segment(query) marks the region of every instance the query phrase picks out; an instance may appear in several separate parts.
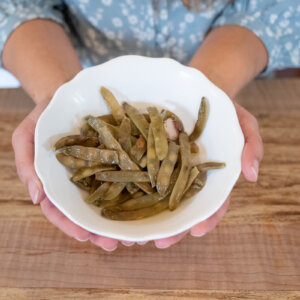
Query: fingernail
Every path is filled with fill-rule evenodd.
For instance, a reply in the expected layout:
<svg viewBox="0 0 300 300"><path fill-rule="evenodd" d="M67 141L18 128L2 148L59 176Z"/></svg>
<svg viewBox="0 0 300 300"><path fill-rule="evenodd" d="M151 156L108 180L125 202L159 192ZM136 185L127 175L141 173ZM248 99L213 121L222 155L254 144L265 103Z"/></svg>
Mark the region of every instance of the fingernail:
<svg viewBox="0 0 300 300"><path fill-rule="evenodd" d="M252 171L255 177L255 181L257 181L258 176L259 164L258 160L254 160L253 164L251 168Z"/></svg>
<svg viewBox="0 0 300 300"><path fill-rule="evenodd" d="M190 232L190 235L194 237L200 237L205 235L205 233L194 233Z"/></svg>
<svg viewBox="0 0 300 300"><path fill-rule="evenodd" d="M89 238L84 239L74 238L78 241L81 242L85 242L89 240Z"/></svg>
<svg viewBox="0 0 300 300"><path fill-rule="evenodd" d="M39 195L39 189L35 181L30 181L28 187L29 193L34 204L37 204L38 199Z"/></svg>
<svg viewBox="0 0 300 300"><path fill-rule="evenodd" d="M157 248L161 249L165 249L170 247L170 245L163 245L155 244Z"/></svg>
<svg viewBox="0 0 300 300"><path fill-rule="evenodd" d="M135 243L134 242L122 241L122 244L127 247L133 246Z"/></svg>
<svg viewBox="0 0 300 300"><path fill-rule="evenodd" d="M117 245L113 248L107 248L101 247L102 249L108 252L111 252L117 249Z"/></svg>

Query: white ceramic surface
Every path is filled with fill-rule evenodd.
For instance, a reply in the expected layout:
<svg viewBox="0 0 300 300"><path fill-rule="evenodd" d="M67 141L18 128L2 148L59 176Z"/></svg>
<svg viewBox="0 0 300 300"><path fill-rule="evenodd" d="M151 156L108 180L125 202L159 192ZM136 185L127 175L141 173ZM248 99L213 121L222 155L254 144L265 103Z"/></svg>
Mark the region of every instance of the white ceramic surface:
<svg viewBox="0 0 300 300"><path fill-rule="evenodd" d="M213 84L200 72L195 69L184 66L173 60L165 58L149 58L137 56L122 56L97 66L83 70L74 79L60 87L56 92L52 100L40 117L36 126L35 139L35 169L44 186L45 193L55 206L74 222L84 228L94 233L127 241L141 241L162 238L177 234L204 220L217 211L229 194L241 172L241 156L244 140L238 121L234 107L227 95ZM206 128L198 142L205 149L202 153L202 160L217 160L227 163L226 169L209 172L206 186L202 191L192 198L185 201L173 212L167 211L147 219L136 221L121 222L107 220L100 215L100 209L87 204L83 199L87 195L69 181L70 172L56 160L55 155L51 148L57 139L66 135L78 133L81 119L88 114L95 115L105 114L109 112L98 90L102 85L111 89L115 94L120 102L125 100L132 103L138 107L145 107L146 102L167 108L177 114L183 121L186 131L190 133L197 118L197 112L202 96L206 96L209 101L210 111Z"/></svg>

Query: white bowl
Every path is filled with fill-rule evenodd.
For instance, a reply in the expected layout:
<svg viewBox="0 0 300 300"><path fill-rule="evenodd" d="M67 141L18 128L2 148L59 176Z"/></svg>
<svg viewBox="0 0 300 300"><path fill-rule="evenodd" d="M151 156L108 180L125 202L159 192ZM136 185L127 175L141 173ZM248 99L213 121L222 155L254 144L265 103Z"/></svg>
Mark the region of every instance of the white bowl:
<svg viewBox="0 0 300 300"><path fill-rule="evenodd" d="M177 234L206 219L218 210L225 201L239 176L241 171L241 156L244 140L233 104L226 94L212 83L198 70L184 66L173 60L165 58L149 58L137 56L122 56L100 65L83 70L75 78L61 86L56 92L52 100L40 117L37 124L35 134L35 169L43 185L46 195L59 210L75 223L93 233L113 238L130 241L142 241L163 238ZM197 118L197 114L202 95L208 98L210 110L205 130L197 142L202 148L202 160L214 160L226 162L226 169L212 171L208 173L207 183L203 190L193 197L185 201L173 212L167 211L143 220L122 222L109 220L102 217L98 208L88 204L84 201L86 194L69 181L71 173L56 160L55 154L51 149L57 139L66 135L78 133L82 118L88 114L95 115L107 114L109 111L99 92L102 85L111 89L115 94L120 102L125 100L133 103L138 107L145 107L145 103L150 103L167 108L177 114L183 122L186 132L190 133Z"/></svg>

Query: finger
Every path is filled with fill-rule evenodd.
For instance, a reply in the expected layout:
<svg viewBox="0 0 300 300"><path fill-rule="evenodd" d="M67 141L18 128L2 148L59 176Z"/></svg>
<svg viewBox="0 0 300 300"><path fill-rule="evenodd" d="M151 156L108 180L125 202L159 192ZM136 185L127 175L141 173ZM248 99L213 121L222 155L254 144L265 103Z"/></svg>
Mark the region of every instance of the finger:
<svg viewBox="0 0 300 300"><path fill-rule="evenodd" d="M121 243L125 246L129 247L134 245L135 243L134 242L126 241L121 241Z"/></svg>
<svg viewBox="0 0 300 300"><path fill-rule="evenodd" d="M222 218L225 214L229 206L230 201L230 197L228 197L217 212L207 219L199 223L191 228L190 233L193 236L198 237L202 236L210 231L215 228L218 223Z"/></svg>
<svg viewBox="0 0 300 300"><path fill-rule="evenodd" d="M74 238L80 241L87 241L89 238L91 234L86 230L82 228L75 224L70 220L61 212L46 198L44 198L40 203L42 211L49 221L69 236Z"/></svg>
<svg viewBox="0 0 300 300"><path fill-rule="evenodd" d="M34 166L34 133L37 120L41 113L44 109L47 103L45 103L35 107L35 108L22 122L14 132L12 138L12 143L15 154L16 165L18 174L21 180L26 186L28 189L33 202L35 204L40 202L45 196L42 185L35 171Z"/></svg>
<svg viewBox="0 0 300 300"><path fill-rule="evenodd" d="M91 234L90 241L94 244L102 248L103 250L108 251L110 252L115 250L116 249L118 244L118 240L106 237L93 234Z"/></svg>
<svg viewBox="0 0 300 300"><path fill-rule="evenodd" d="M174 244L178 242L185 236L188 231L186 231L179 234L166 238L162 239L158 239L154 241L156 247L162 249L167 248Z"/></svg>
<svg viewBox="0 0 300 300"><path fill-rule="evenodd" d="M263 145L261 137L259 133L259 129L257 121L250 113L240 106L236 104L237 112L239 117L239 121L245 138L245 143L242 155L242 171L246 179L253 182L257 181L259 169L259 164L263 156Z"/></svg>

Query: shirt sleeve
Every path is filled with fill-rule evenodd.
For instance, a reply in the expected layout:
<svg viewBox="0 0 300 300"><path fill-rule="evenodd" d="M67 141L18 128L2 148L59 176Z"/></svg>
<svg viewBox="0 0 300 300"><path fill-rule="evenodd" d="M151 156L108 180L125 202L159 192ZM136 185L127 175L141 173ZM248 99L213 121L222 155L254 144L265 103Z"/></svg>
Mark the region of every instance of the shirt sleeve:
<svg viewBox="0 0 300 300"><path fill-rule="evenodd" d="M2 52L5 43L12 32L21 24L27 21L38 18L50 19L64 25L63 16L59 8L63 3L59 0L39 0L35 1L29 0L1 0L0 3L0 68L2 64Z"/></svg>
<svg viewBox="0 0 300 300"><path fill-rule="evenodd" d="M237 25L245 27L249 29L261 39L267 49L269 58L267 67L261 75L265 75L274 70L286 68L300 67L300 0L236 0L232 3L227 5L224 10L214 22L213 27L225 25Z"/></svg>

